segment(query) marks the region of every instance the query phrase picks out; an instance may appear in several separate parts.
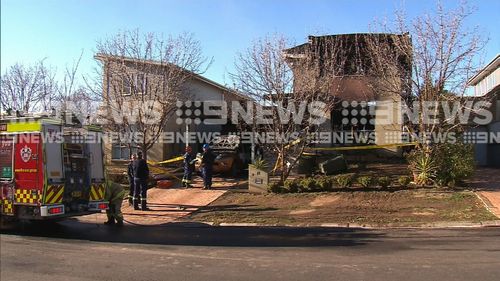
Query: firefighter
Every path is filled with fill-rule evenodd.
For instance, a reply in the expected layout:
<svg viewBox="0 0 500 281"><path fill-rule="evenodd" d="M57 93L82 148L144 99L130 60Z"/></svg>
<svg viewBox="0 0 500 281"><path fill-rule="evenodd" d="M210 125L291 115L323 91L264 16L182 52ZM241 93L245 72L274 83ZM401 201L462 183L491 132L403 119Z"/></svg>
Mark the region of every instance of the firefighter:
<svg viewBox="0 0 500 281"><path fill-rule="evenodd" d="M204 143L203 148L203 153L201 165L202 169L202 173L204 185L203 189L211 189L212 183L213 163L214 165L215 156L212 152L209 145Z"/></svg>
<svg viewBox="0 0 500 281"><path fill-rule="evenodd" d="M134 178L133 163L137 158L136 154L132 154L131 157L130 161L128 165L127 173L129 181L129 191L128 200L129 206L132 206L133 204L134 190L135 183L134 185Z"/></svg>
<svg viewBox="0 0 500 281"><path fill-rule="evenodd" d="M146 161L143 157L142 152L137 152L137 159L133 162L134 182L134 196L133 200L134 210L139 210L139 199L141 205L140 209L144 211L148 210L147 205L147 182L149 175L149 169L148 165Z"/></svg>
<svg viewBox="0 0 500 281"><path fill-rule="evenodd" d="M121 211L121 208L125 192L121 185L117 183L108 180L106 183L105 200L109 201L109 207L106 211L107 216L108 220L103 224L108 225L114 225L116 222L116 225L121 226L123 225L123 215Z"/></svg>
<svg viewBox="0 0 500 281"><path fill-rule="evenodd" d="M185 150L184 159L184 173L182 181L182 186L189 188L191 187L192 174L194 170L194 163L196 162L196 158L192 153L192 149L190 146L186 146Z"/></svg>

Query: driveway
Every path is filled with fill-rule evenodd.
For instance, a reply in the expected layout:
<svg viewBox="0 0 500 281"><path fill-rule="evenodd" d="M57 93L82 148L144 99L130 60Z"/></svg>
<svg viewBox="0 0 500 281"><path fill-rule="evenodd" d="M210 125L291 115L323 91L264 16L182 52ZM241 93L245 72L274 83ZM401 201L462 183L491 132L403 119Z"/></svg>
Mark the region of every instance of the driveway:
<svg viewBox="0 0 500 281"><path fill-rule="evenodd" d="M173 188L167 189L153 188L148 191L148 205L149 211L135 211L125 200L122 206L122 210L126 224L141 225L159 225L175 221L211 203L225 193L228 189L235 188L245 183L243 180L231 179L216 177L213 180L213 190L205 190L201 189L202 185L201 179L195 179L193 183L193 188L186 189L184 188ZM105 213L102 213L79 217L78 220L84 222L101 224L107 220Z"/></svg>
<svg viewBox="0 0 500 281"><path fill-rule="evenodd" d="M467 182L470 187L474 188L479 196L488 207L490 211L500 218L500 169L486 168L478 168L475 172L474 176Z"/></svg>

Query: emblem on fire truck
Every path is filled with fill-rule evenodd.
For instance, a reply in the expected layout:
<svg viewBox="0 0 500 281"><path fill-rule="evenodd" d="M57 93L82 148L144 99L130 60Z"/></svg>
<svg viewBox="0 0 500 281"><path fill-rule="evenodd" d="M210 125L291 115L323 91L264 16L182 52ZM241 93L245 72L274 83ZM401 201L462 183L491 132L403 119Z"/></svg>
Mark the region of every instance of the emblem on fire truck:
<svg viewBox="0 0 500 281"><path fill-rule="evenodd" d="M28 162L30 160L32 153L32 149L25 145L25 147L20 150L21 158L24 162Z"/></svg>

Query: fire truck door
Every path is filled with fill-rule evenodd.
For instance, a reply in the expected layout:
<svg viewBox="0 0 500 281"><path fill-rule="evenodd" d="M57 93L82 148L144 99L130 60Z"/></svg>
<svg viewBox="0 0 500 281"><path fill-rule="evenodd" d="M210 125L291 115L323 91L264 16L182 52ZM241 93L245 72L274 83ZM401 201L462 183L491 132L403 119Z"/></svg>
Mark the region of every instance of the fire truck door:
<svg viewBox="0 0 500 281"><path fill-rule="evenodd" d="M36 133L37 134L19 134L15 143L14 156L14 179L16 187L15 194L15 203L22 204L37 204L42 195L43 179L43 173L41 157L41 143L40 134Z"/></svg>

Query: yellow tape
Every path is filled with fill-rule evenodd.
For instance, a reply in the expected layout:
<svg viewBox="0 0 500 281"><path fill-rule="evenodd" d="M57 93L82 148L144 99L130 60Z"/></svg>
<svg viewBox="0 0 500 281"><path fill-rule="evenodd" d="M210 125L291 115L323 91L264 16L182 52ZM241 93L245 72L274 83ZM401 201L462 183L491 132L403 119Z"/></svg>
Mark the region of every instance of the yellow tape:
<svg viewBox="0 0 500 281"><path fill-rule="evenodd" d="M396 147L409 146L413 146L417 144L417 142L414 142L410 143L397 143L393 144L373 145L358 146L330 147L309 148L305 148L308 150L323 151L335 151L356 150L360 150L375 149L379 148Z"/></svg>
<svg viewBox="0 0 500 281"><path fill-rule="evenodd" d="M156 162L148 161L148 164L155 165L162 164L166 164L178 162L183 160L184 158L183 156L180 156L170 159L158 162Z"/></svg>
<svg viewBox="0 0 500 281"><path fill-rule="evenodd" d="M147 160L148 164L152 166L151 168L155 169L160 172L163 173L167 174L167 175L172 177L178 180L182 180L181 179L172 174L165 168L158 166L158 165L162 164L166 164L178 162L183 160L184 158L183 156L179 156L174 158L158 162L148 161Z"/></svg>
<svg viewBox="0 0 500 281"><path fill-rule="evenodd" d="M297 139L293 141L285 146L286 149L290 148L292 146L299 144L301 141L300 137L299 139Z"/></svg>

